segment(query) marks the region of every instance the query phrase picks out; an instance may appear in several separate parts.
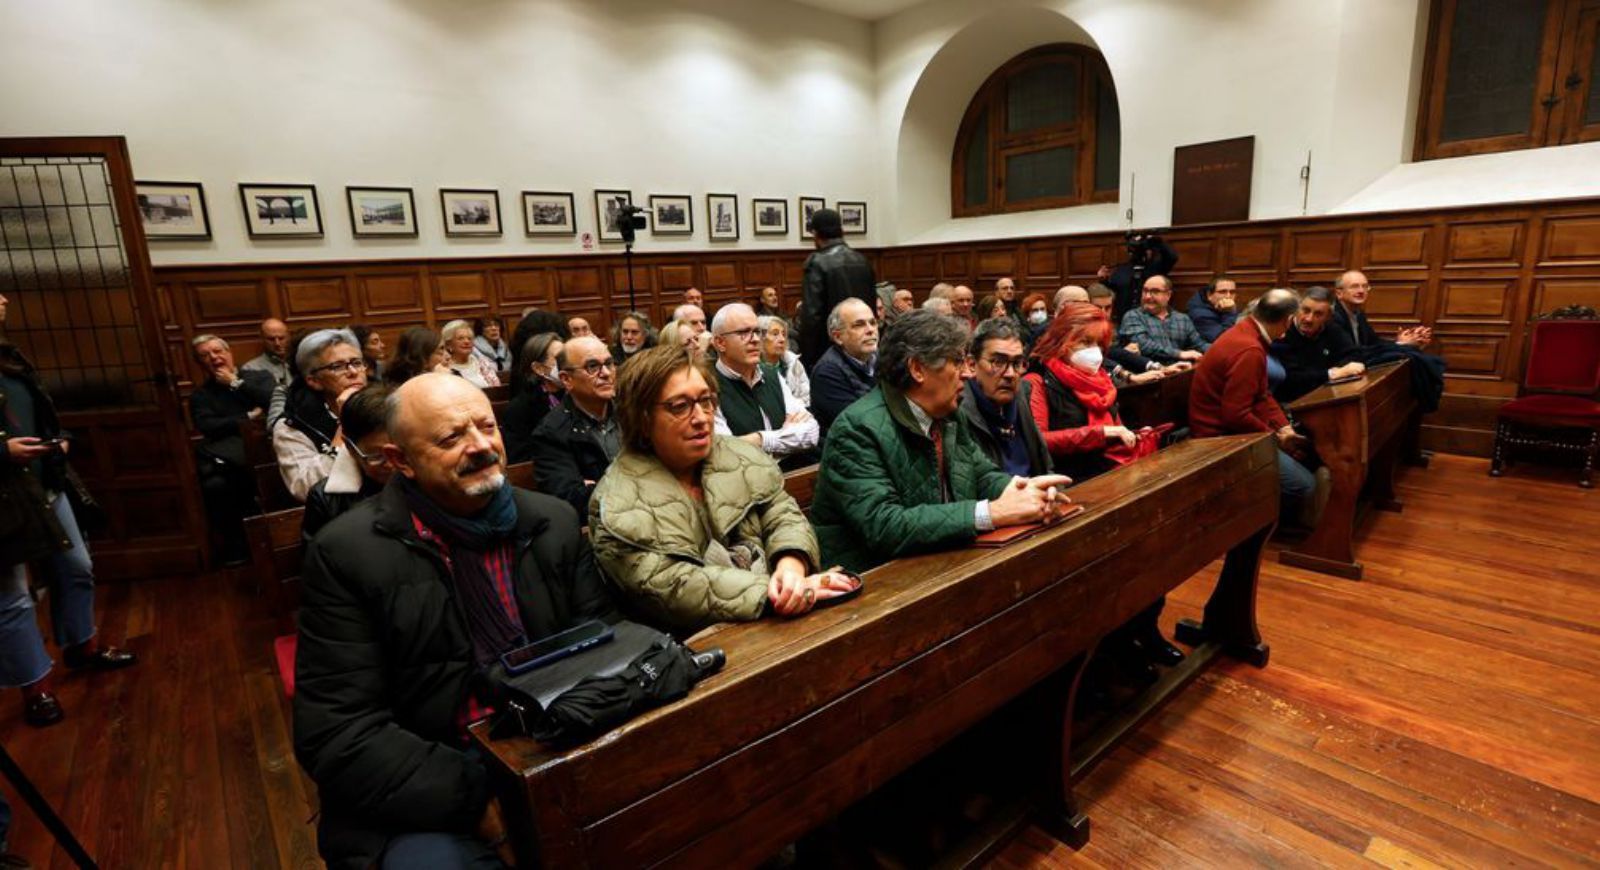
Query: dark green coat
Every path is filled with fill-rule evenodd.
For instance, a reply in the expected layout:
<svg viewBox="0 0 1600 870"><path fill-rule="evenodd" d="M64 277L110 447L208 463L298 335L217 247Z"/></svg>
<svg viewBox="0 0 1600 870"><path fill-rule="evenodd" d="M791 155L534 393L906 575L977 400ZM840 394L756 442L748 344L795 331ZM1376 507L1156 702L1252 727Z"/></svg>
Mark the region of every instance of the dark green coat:
<svg viewBox="0 0 1600 870"><path fill-rule="evenodd" d="M967 546L974 540L976 502L999 497L1012 479L985 456L968 431L954 418L942 422L949 489L949 501L945 500L936 472L936 459L932 439L923 435L902 392L882 382L836 418L826 440L811 511L825 565L839 564L850 570L863 571L899 557Z"/></svg>

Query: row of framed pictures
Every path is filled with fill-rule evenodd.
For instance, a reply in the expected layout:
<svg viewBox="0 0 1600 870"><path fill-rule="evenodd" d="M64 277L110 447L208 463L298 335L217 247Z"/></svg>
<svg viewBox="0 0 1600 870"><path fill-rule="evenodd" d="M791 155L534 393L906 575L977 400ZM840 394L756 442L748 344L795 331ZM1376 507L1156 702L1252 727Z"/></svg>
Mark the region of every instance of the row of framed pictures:
<svg viewBox="0 0 1600 870"><path fill-rule="evenodd" d="M325 232L315 185L241 184L239 191L249 237L261 239L320 238ZM140 181L136 182L138 207L148 240L210 240L211 230L201 183ZM418 225L413 189L397 187L345 187L353 236L360 238L417 237ZM440 189L439 194L445 234L451 237L498 236L502 234L499 191L490 189ZM566 192L525 191L520 195L526 236L575 235L577 226L574 194ZM650 195L648 212L651 234L662 236L692 235L694 228L694 198L686 195ZM716 241L740 239L738 197L734 194L705 194L709 239ZM625 190L595 190L594 197L600 241L623 241L617 221L625 206L633 205L632 192ZM787 199L752 198L752 232L758 236L788 235L790 229ZM845 234L865 234L867 226L866 202L836 202ZM799 197L799 237L806 238L812 214L827 206L822 197Z"/></svg>

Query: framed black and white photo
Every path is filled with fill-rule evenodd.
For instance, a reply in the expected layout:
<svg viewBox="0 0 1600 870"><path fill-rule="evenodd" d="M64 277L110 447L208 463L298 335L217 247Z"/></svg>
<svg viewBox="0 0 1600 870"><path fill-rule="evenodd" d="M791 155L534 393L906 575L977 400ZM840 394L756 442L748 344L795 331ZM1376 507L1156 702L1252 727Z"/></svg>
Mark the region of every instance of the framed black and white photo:
<svg viewBox="0 0 1600 870"><path fill-rule="evenodd" d="M440 189L441 205L446 236L499 236L502 232L498 191L479 189Z"/></svg>
<svg viewBox="0 0 1600 870"><path fill-rule="evenodd" d="M739 224L737 214L737 196L730 194L707 194L707 214L710 240L739 240Z"/></svg>
<svg viewBox="0 0 1600 870"><path fill-rule="evenodd" d="M264 184L241 183L239 187L248 233L251 238L318 238L324 235L316 191L314 185Z"/></svg>
<svg viewBox="0 0 1600 870"><path fill-rule="evenodd" d="M618 222L621 215L621 206L632 205L631 191L623 190L602 190L598 189L594 192L596 208L596 220L598 231L598 236L601 241L624 241Z"/></svg>
<svg viewBox="0 0 1600 870"><path fill-rule="evenodd" d="M649 199L651 215L652 233L656 235L692 235L692 200L690 196L667 195L651 195Z"/></svg>
<svg viewBox="0 0 1600 870"><path fill-rule="evenodd" d="M758 235L786 235L788 230L788 221L787 200L779 199L758 199L752 199L753 215L753 234Z"/></svg>
<svg viewBox="0 0 1600 870"><path fill-rule="evenodd" d="M810 225L812 216L816 211L825 207L825 200L820 197L799 197L799 234L802 239L809 237L811 230Z"/></svg>
<svg viewBox="0 0 1600 870"><path fill-rule="evenodd" d="M347 201L350 212L352 232L356 238L383 237L417 237L418 230L413 192L411 188L372 187L347 187Z"/></svg>
<svg viewBox="0 0 1600 870"><path fill-rule="evenodd" d="M847 235L858 235L867 233L867 210L865 202L854 202L838 201L836 206L841 218L842 231Z"/></svg>
<svg viewBox="0 0 1600 870"><path fill-rule="evenodd" d="M145 235L150 240L206 240L212 237L201 183L142 181L136 181L136 198Z"/></svg>
<svg viewBox="0 0 1600 870"><path fill-rule="evenodd" d="M576 232L574 195L569 192L523 191L522 196L522 206L526 235L569 235Z"/></svg>

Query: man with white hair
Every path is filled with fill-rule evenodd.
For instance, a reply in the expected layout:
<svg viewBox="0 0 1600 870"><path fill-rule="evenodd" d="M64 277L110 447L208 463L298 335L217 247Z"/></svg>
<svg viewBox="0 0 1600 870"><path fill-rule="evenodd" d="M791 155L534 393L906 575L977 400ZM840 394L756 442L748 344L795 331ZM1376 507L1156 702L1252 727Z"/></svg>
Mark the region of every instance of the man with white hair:
<svg viewBox="0 0 1600 870"><path fill-rule="evenodd" d="M876 384L876 361L880 326L871 309L859 300L850 299L838 304L830 314L827 325L832 345L819 361L811 374L812 392L812 412L816 415L824 433L835 418L855 401L868 393Z"/></svg>
<svg viewBox="0 0 1600 870"><path fill-rule="evenodd" d="M931 310L946 316L953 316L954 311L950 301L947 297L935 296L931 296L922 303L922 309Z"/></svg>
<svg viewBox="0 0 1600 870"><path fill-rule="evenodd" d="M322 808L317 839L319 854L330 867L499 866L492 843L503 834L497 802L491 799L485 764L472 748L466 727L490 713L481 675L503 654L595 618L613 622L617 616L572 508L554 497L506 485L501 437L489 401L480 390L454 375L431 373L411 378L389 397L385 408L390 442L382 450L396 471L382 491L329 522L306 549L297 651L293 733L296 757L317 786Z"/></svg>
<svg viewBox="0 0 1600 870"><path fill-rule="evenodd" d="M303 503L311 487L328 476L342 447L339 428L339 415L345 400L367 384L366 364L358 341L348 329L324 329L309 334L299 343L294 361L300 374L288 390L284 415L272 427L272 443L285 486L295 500Z"/></svg>
<svg viewBox="0 0 1600 870"><path fill-rule="evenodd" d="M276 385L270 372L237 367L228 341L214 334L201 334L191 341L193 355L207 375L190 396L190 415L192 423L205 440L196 447L198 476L209 519L220 535L223 564L241 564L249 557L242 525L243 517L255 512L256 485L245 450L240 424L265 417Z"/></svg>
<svg viewBox="0 0 1600 870"><path fill-rule="evenodd" d="M761 362L761 337L755 312L748 304L731 303L719 309L712 322L712 342L718 353L715 371L719 383L720 401L715 415L714 432L739 437L776 458L804 455L815 449L820 437L818 422L790 390L776 366Z"/></svg>
<svg viewBox="0 0 1600 870"><path fill-rule="evenodd" d="M686 303L677 307L673 313L672 319L683 325L679 329L688 329L690 334L697 338L707 330L707 320L703 309L698 305Z"/></svg>

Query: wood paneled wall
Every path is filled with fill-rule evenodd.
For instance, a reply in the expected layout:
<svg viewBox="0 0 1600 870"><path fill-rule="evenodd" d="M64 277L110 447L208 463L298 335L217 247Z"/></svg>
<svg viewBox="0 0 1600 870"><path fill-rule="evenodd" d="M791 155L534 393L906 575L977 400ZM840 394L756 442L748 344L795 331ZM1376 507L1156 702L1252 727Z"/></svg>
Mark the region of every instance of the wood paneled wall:
<svg viewBox="0 0 1600 870"><path fill-rule="evenodd" d="M1181 258L1173 274L1178 306L1219 271L1236 278L1247 299L1273 286L1329 285L1345 268L1362 268L1375 286L1368 309L1379 328L1428 323L1450 368L1446 400L1425 431L1428 445L1446 451L1488 454L1495 408L1515 394L1525 360L1527 327L1532 316L1572 303L1600 306L1600 199L1189 226L1165 234ZM620 253L592 255L163 267L156 270L169 350L176 371L194 374L187 343L194 334L212 332L230 339L241 362L259 351L255 325L265 316L280 316L294 328L365 322L395 331L404 326L497 314L511 323L530 304L586 317L600 330L627 308L627 272ZM1052 292L1064 283L1089 283L1100 266L1123 260L1121 232L870 249L881 279L912 288L921 298L936 281L970 284L980 296L1001 276L1013 276L1024 291ZM659 324L689 285L703 289L709 309L736 299L749 300L762 285L778 286L787 310L797 300L806 249L636 255L633 269L639 304Z"/></svg>

